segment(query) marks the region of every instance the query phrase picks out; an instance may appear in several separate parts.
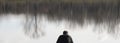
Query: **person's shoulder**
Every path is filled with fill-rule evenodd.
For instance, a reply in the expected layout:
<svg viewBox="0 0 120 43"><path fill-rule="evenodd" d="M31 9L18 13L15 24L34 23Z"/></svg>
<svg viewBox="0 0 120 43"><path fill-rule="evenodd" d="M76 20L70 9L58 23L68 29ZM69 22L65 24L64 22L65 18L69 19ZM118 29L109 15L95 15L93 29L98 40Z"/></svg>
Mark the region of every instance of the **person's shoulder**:
<svg viewBox="0 0 120 43"><path fill-rule="evenodd" d="M68 35L64 35L62 36L69 37L69 35Z"/></svg>
<svg viewBox="0 0 120 43"><path fill-rule="evenodd" d="M60 35L60 37L64 36L65 35Z"/></svg>
<svg viewBox="0 0 120 43"><path fill-rule="evenodd" d="M67 37L72 37L69 35L67 35Z"/></svg>
<svg viewBox="0 0 120 43"><path fill-rule="evenodd" d="M60 35L63 36L69 36L67 35Z"/></svg>

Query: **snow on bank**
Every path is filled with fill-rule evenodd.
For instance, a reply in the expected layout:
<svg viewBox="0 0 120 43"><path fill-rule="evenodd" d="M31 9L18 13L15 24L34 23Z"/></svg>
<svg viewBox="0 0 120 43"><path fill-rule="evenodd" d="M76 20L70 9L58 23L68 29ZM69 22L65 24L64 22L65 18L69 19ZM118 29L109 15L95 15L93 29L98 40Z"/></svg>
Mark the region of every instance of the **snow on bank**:
<svg viewBox="0 0 120 43"><path fill-rule="evenodd" d="M67 21L63 20L64 21L54 22L50 22L46 19L45 18L44 16L42 20L41 18L42 25L43 27L42 29L45 33L45 35L37 39L32 39L28 36L25 35L23 31L24 29L23 30L24 18L25 20L24 15L20 14L22 15L11 15L10 13L10 15L2 17L2 19L0 21L0 43L56 43L56 41L58 37L58 36L62 34L63 30L68 30L68 31L72 38L74 42L75 43L120 43L120 40L118 39L116 40L112 37L106 33L99 34L94 32L93 33L93 29L95 25L93 24L85 25L82 27L77 26L76 29L70 29L69 31L68 29L69 27L65 25L69 25ZM79 28L83 28L84 29L79 29Z"/></svg>

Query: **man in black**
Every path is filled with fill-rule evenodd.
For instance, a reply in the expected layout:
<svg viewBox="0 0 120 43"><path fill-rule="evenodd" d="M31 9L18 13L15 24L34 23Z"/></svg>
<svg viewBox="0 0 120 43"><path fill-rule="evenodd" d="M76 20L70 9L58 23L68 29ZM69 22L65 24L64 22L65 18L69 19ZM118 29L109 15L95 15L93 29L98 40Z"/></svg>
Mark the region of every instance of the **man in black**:
<svg viewBox="0 0 120 43"><path fill-rule="evenodd" d="M73 43L72 38L69 36L67 31L65 31L64 30L63 35L60 35L56 43Z"/></svg>

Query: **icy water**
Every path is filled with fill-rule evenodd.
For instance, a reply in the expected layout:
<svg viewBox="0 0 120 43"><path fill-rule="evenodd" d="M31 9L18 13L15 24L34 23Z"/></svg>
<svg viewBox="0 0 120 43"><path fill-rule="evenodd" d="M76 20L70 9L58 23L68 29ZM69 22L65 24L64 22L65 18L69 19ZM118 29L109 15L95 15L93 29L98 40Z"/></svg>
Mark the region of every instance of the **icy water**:
<svg viewBox="0 0 120 43"><path fill-rule="evenodd" d="M72 38L74 43L120 43L120 40L117 36L117 38L113 36L106 33L107 32L98 33L100 32L95 32L93 31L95 26L97 26L93 23L95 22L90 22L93 24L87 24L87 23L82 26L82 27L76 24L76 26L74 27L68 25L70 25L68 21L64 20L58 21L48 21L45 16L42 16L42 19L40 21L42 22L39 24L41 27L41 29L44 33L44 35L36 39L32 38L31 38L27 35L25 35L24 30L25 18L24 14L16 15L15 15L10 14L6 16L2 16L0 19L0 43L56 43L56 41L59 35L61 35L64 30L67 30L69 32L69 36L70 34ZM98 26L97 28L99 28Z"/></svg>

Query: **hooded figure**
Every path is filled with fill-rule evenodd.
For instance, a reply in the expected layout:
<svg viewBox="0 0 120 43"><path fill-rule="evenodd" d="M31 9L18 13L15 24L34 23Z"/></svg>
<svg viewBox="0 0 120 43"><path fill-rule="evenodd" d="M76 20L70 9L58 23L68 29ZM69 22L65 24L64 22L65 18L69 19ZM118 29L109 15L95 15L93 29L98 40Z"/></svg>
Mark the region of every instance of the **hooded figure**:
<svg viewBox="0 0 120 43"><path fill-rule="evenodd" d="M67 31L65 31L64 30L63 35L60 35L56 43L73 43L72 38L69 36Z"/></svg>

